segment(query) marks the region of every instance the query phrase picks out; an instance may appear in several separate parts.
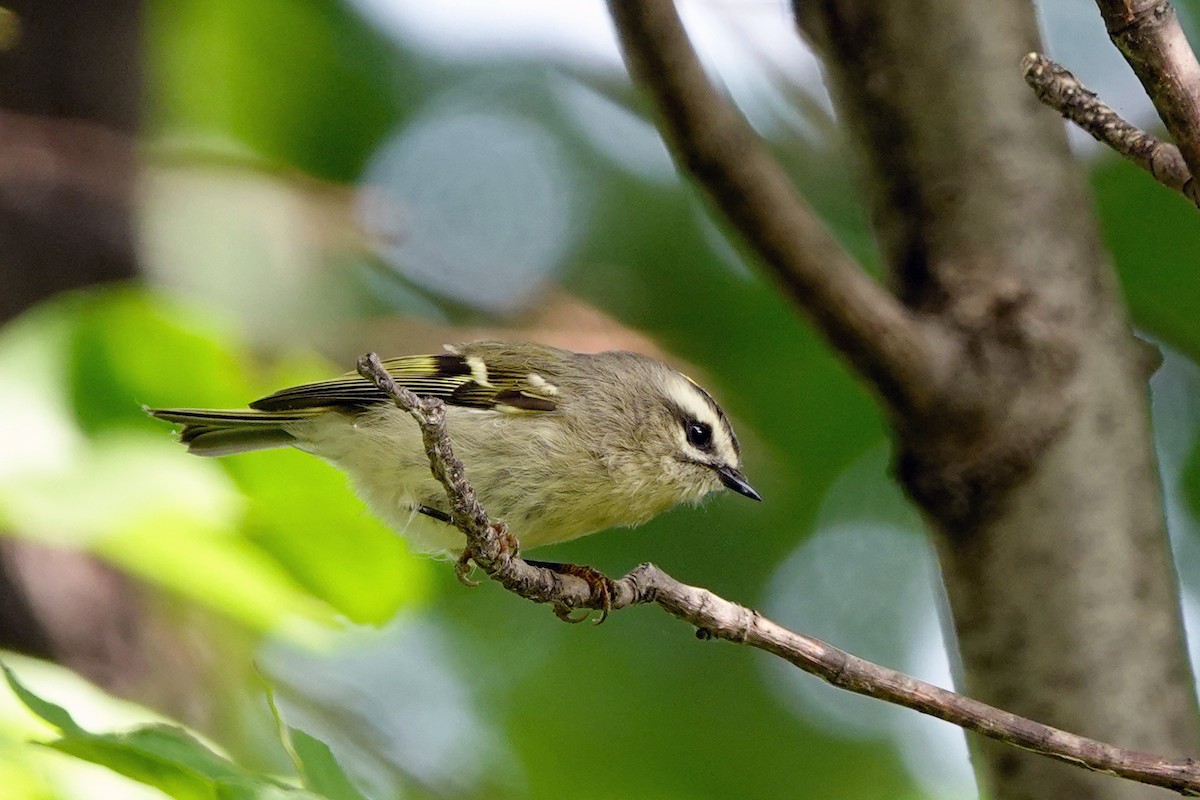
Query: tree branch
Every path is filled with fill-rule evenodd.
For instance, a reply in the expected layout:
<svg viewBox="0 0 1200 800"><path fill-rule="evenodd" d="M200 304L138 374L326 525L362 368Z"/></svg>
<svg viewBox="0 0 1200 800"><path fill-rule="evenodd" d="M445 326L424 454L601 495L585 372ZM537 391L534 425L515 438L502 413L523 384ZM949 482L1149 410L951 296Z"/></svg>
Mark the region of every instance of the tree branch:
<svg viewBox="0 0 1200 800"><path fill-rule="evenodd" d="M1170 0L1096 0L1111 39L1122 53L1142 84L1193 175L1200 174L1200 64L1188 42Z"/></svg>
<svg viewBox="0 0 1200 800"><path fill-rule="evenodd" d="M721 598L710 591L681 583L652 564L643 563L619 580L608 582L604 588L581 577L530 564L519 557L516 540L509 535L503 523L491 521L468 483L464 464L454 455L441 400L419 396L394 382L373 352L359 359L358 371L414 418L421 429L433 476L443 484L451 506L453 523L466 536L466 553L488 576L522 598L566 608L613 610L653 602L675 617L696 626L700 638L717 638L754 647L776 655L837 687L900 705L944 720L987 737L1073 765L1200 797L1200 767L1191 759L1174 760L1122 748L1072 734L1002 710L851 655L821 641L783 628L755 611Z"/></svg>
<svg viewBox="0 0 1200 800"><path fill-rule="evenodd" d="M815 213L796 192L788 176L747 123L710 83L687 37L672 0L608 0L630 74L650 94L660 113L659 127L679 166L697 181L800 308L810 316L823 334L858 367L896 411L926 408L948 379L948 339L922 321L874 280L843 249Z"/></svg>
<svg viewBox="0 0 1200 800"><path fill-rule="evenodd" d="M1150 173L1159 183L1181 193L1195 204L1200 207L1200 189L1177 146L1163 141L1127 122L1089 90L1070 71L1040 53L1029 53L1022 60L1022 72L1025 80L1034 90L1039 100L1060 113L1094 138Z"/></svg>

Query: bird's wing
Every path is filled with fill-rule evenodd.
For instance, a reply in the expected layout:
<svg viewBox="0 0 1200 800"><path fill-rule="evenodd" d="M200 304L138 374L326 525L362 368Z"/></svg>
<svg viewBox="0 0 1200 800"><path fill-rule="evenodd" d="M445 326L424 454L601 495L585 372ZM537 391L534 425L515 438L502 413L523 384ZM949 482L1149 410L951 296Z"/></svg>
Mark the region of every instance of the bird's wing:
<svg viewBox="0 0 1200 800"><path fill-rule="evenodd" d="M553 398L558 390L539 376L528 371L487 364L481 356L455 353L409 356L382 361L383 366L398 383L419 395L436 397L451 405L476 409L515 413L552 411L557 407ZM386 395L373 384L354 373L348 373L340 378L285 389L249 404L251 408L263 411L284 411L313 408L361 408L389 401Z"/></svg>

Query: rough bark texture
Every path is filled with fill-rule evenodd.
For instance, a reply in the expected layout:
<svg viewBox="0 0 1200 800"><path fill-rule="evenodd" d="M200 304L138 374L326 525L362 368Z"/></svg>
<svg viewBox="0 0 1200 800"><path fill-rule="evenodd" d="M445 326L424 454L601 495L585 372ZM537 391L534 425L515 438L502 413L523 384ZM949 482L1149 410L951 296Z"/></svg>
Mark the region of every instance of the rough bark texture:
<svg viewBox="0 0 1200 800"><path fill-rule="evenodd" d="M1021 82L1020 58L1039 46L1032 6L1023 0L828 0L795 3L799 23L824 59L838 111L863 153L878 235L899 294L915 311L941 319L965 344L955 388L931 414L899 421L898 475L940 534L939 549L970 695L1045 723L1128 747L1182 755L1198 753L1197 709L1183 647L1179 612L1147 423L1146 387L1110 266L1099 241L1081 174L1071 161L1060 122L1044 113ZM1159 791L1102 779L978 739L971 744L981 776L993 798L1123 798L1159 796Z"/></svg>
<svg viewBox="0 0 1200 800"><path fill-rule="evenodd" d="M1178 147L1141 130L1122 118L1088 89L1071 73L1042 54L1029 53L1022 60L1022 71L1026 81L1041 102L1054 109L1099 141L1148 172L1163 185L1180 193L1200 207L1200 185L1193 176Z"/></svg>

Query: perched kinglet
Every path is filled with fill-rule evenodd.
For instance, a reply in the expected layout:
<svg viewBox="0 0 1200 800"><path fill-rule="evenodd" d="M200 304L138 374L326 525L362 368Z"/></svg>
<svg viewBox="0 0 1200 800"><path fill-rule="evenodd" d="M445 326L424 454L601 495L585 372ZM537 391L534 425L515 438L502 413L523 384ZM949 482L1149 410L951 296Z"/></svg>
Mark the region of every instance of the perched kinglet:
<svg viewBox="0 0 1200 800"><path fill-rule="evenodd" d="M585 354L525 343L476 342L448 348L445 354L410 356L382 362L397 382L416 393L445 401L448 433L478 497L493 518L506 521L524 548L568 540L610 527L638 525L681 502L696 502L723 486L755 500L761 499L742 474L738 442L726 416L709 394L686 376L651 358L627 352ZM318 455L348 472L365 501L420 552L460 553L464 535L451 524L444 490L431 474L418 425L371 383L353 372L338 379L285 389L251 404L248 410L146 409L152 416L184 425L179 439L196 455L215 456L288 446Z"/></svg>

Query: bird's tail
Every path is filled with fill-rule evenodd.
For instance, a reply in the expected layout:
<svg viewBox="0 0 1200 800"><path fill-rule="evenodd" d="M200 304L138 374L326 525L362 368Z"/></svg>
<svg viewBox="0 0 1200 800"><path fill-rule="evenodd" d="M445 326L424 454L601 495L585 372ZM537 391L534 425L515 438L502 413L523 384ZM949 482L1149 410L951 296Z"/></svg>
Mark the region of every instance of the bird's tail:
<svg viewBox="0 0 1200 800"><path fill-rule="evenodd" d="M145 411L152 416L170 422L183 425L179 436L181 443L187 445L189 452L200 456L213 457L293 445L298 441L287 429L288 425L313 417L322 410L316 409L274 412L246 410L158 409L146 407Z"/></svg>

